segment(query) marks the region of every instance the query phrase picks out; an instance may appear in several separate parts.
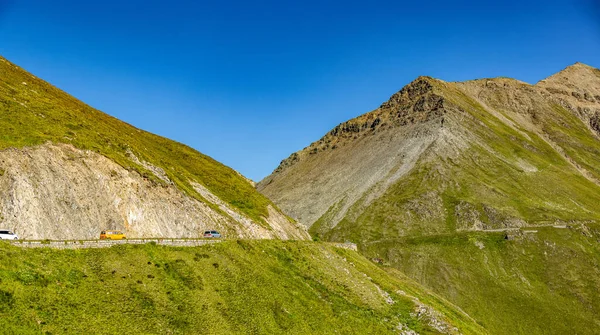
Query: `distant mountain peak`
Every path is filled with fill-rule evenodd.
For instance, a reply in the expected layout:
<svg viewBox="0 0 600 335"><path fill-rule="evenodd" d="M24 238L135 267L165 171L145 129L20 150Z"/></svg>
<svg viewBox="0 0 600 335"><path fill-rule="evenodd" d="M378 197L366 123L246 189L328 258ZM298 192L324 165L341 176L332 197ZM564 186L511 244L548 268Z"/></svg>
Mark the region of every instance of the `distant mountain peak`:
<svg viewBox="0 0 600 335"><path fill-rule="evenodd" d="M579 85L586 86L589 84L590 80L594 80L600 83L600 70L586 64L580 62L576 62L562 70L542 80L536 84L542 86L545 84L552 83L577 82L581 84Z"/></svg>
<svg viewBox="0 0 600 335"><path fill-rule="evenodd" d="M562 73L571 73L575 71L591 71L596 70L596 68L581 62L577 62L573 64L568 66L562 70L557 73L557 74Z"/></svg>
<svg viewBox="0 0 600 335"><path fill-rule="evenodd" d="M577 62L567 67L568 68L582 68L580 67L591 69L595 69L595 68L591 66L581 62Z"/></svg>
<svg viewBox="0 0 600 335"><path fill-rule="evenodd" d="M579 114L585 114L589 118L600 120L600 116L597 115L600 107L600 70L588 65L578 62L547 78L538 82L535 86L544 90L552 95L561 105L566 106L570 109L575 111ZM593 124L598 126L591 126L596 132L600 131L600 123L594 121Z"/></svg>

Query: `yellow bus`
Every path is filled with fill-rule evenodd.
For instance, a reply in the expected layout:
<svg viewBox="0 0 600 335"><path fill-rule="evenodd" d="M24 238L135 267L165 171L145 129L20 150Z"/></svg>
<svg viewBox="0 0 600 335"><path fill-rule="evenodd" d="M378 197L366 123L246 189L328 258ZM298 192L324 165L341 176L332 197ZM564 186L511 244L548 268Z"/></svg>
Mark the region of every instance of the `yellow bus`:
<svg viewBox="0 0 600 335"><path fill-rule="evenodd" d="M126 238L125 234L121 231L117 230L103 230L105 231L101 231L100 238L100 239L104 239L117 240L126 239Z"/></svg>

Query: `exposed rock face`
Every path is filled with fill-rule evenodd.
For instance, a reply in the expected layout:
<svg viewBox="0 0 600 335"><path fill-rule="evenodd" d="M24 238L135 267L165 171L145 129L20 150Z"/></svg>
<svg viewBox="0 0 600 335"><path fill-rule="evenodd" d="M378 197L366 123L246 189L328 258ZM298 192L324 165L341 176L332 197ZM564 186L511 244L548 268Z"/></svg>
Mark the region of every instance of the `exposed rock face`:
<svg viewBox="0 0 600 335"><path fill-rule="evenodd" d="M172 183L158 184L142 176L138 172L125 169L107 158L94 152L81 150L70 145L49 143L39 146L21 149L9 149L0 152L0 225L15 230L24 239L78 239L97 238L101 229L120 229L126 231L128 237L200 237L205 229L215 229L232 238L260 238L305 239L309 237L306 232L273 208L269 208L269 217L264 219L271 228L253 221L229 206L204 188L205 203L189 197L175 187ZM156 170L157 177L168 180L163 171L144 162L148 170Z"/></svg>
<svg viewBox="0 0 600 335"><path fill-rule="evenodd" d="M600 71L582 64L576 64L534 86L509 78L482 79L459 83L449 83L426 77L419 77L373 111L338 125L321 139L283 161L276 170L257 185L258 190L269 197L282 209L318 234L327 235L333 240L381 238L415 234L437 234L468 230L500 229L547 223L558 218L562 219L583 220L600 217L600 208L581 194L582 188L593 194L600 189L600 143L597 139L600 121ZM521 201L540 210L534 214L517 203ZM578 175L576 185L568 180Z"/></svg>

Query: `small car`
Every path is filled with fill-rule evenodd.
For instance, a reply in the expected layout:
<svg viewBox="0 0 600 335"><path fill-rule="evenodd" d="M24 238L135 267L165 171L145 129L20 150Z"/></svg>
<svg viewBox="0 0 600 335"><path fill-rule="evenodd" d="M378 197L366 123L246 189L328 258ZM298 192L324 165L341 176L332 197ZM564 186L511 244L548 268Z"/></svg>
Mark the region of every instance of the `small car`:
<svg viewBox="0 0 600 335"><path fill-rule="evenodd" d="M206 238L220 238L221 236L221 235L218 231L212 230L208 230L204 232L203 237Z"/></svg>
<svg viewBox="0 0 600 335"><path fill-rule="evenodd" d="M0 239L8 239L15 240L19 239L18 235L9 230L4 229L0 229Z"/></svg>
<svg viewBox="0 0 600 335"><path fill-rule="evenodd" d="M117 230L105 230L100 232L100 239L103 240L103 239L118 240L126 239L126 238L125 234L121 231Z"/></svg>

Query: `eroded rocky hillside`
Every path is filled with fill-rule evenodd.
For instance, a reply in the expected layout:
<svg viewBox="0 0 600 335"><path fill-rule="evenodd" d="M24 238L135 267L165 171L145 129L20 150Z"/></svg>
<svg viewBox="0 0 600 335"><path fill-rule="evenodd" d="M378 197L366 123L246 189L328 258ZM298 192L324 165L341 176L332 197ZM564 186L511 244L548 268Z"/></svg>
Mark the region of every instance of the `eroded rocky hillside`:
<svg viewBox="0 0 600 335"><path fill-rule="evenodd" d="M102 229L122 229L131 237L199 237L204 229L218 229L228 237L257 238L305 239L309 236L305 230L283 214L274 204L256 191L251 183L237 172L182 144L140 130L88 106L0 57L0 227L14 230L24 239L73 239L96 238Z"/></svg>

